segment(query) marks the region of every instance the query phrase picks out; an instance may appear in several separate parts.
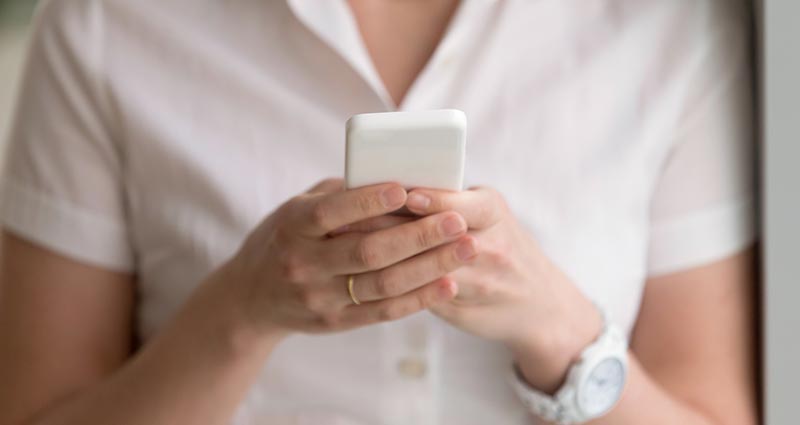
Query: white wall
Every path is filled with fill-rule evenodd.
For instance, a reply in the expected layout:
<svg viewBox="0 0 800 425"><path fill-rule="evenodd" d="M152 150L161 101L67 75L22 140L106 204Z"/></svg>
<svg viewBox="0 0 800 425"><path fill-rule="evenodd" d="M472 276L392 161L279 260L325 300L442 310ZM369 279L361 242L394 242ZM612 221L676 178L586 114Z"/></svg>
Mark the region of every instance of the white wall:
<svg viewBox="0 0 800 425"><path fill-rule="evenodd" d="M797 400L800 393L800 81L800 0L763 0L763 79L764 180L765 288L765 412L768 425L790 425L800 423L800 405Z"/></svg>

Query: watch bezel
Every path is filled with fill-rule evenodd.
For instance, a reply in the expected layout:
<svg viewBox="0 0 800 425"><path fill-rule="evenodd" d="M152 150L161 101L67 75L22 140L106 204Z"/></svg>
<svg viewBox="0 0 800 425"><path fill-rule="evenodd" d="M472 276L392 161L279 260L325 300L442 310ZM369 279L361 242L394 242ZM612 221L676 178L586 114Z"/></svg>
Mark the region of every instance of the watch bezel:
<svg viewBox="0 0 800 425"><path fill-rule="evenodd" d="M627 343L622 331L612 324L607 323L600 337L582 352L577 362L573 364L568 373L567 379L555 396L559 403L566 407L565 412L567 423L582 423L603 416L617 404L627 381L628 371ZM581 402L581 395L587 386L587 381L598 365L609 358L619 359L623 367L623 386L617 399L601 413L590 413Z"/></svg>
<svg viewBox="0 0 800 425"><path fill-rule="evenodd" d="M625 352L609 347L598 347L596 348L606 348L600 352L587 353L586 360L583 361L579 369L580 373L575 386L574 397L574 405L582 417L582 420L588 420L602 416L612 410L621 397L627 378L628 373L627 356ZM584 395L588 388L588 382L590 378L599 366L607 360L615 360L620 363L622 376L621 382L621 386L618 390L618 394L615 400L601 411L597 412L592 412L588 411L587 406L583 403Z"/></svg>

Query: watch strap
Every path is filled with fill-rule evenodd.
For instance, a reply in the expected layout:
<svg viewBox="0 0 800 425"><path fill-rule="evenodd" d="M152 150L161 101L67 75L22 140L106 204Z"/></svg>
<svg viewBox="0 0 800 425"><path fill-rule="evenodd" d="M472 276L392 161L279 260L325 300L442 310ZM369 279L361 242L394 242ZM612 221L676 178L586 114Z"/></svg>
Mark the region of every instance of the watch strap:
<svg viewBox="0 0 800 425"><path fill-rule="evenodd" d="M514 365L509 376L509 382L520 400L527 409L542 419L562 425L572 425L581 423L592 418L584 418L577 405L577 383L573 377L577 372L577 363L570 365L565 382L559 390L552 396L533 388L527 383L518 367ZM587 353L594 351L594 347L610 344L616 344L627 345L622 331L609 322L606 312L600 307L596 305L602 317L603 323L601 332L597 339L582 351L581 358Z"/></svg>

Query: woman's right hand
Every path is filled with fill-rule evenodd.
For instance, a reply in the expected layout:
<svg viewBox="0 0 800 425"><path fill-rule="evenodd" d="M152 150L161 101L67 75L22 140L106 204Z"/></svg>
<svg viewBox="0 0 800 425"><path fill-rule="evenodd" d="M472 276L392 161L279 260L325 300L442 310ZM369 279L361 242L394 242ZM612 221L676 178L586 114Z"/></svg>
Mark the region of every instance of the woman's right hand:
<svg viewBox="0 0 800 425"><path fill-rule="evenodd" d="M445 276L470 260L476 253L475 238L466 235L467 225L458 213L446 212L415 220L386 217L385 215L404 207L407 192L399 185L389 183L342 191L341 179L324 180L306 193L295 197L282 205L262 222L248 237L240 250L221 270L225 283L237 286L246 319L257 330L282 335L297 331L315 333L345 330L383 321L394 320L452 299L457 291L456 284ZM354 293L362 304L356 306L347 294L348 275L355 275Z"/></svg>

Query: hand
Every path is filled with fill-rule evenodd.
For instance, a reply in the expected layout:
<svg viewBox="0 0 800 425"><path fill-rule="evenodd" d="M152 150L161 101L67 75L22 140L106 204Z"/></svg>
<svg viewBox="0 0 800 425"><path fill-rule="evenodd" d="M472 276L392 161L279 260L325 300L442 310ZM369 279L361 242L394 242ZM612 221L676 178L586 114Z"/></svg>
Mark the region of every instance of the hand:
<svg viewBox="0 0 800 425"><path fill-rule="evenodd" d="M431 308L433 312L457 327L479 336L503 342L513 351L521 369L532 385L544 391L552 391L558 388L571 362L600 333L601 319L592 304L542 252L534 240L513 216L500 194L489 188L476 188L461 192L455 192L418 189L409 192L406 204L410 211L423 217L453 211L460 213L467 221L470 231L466 239L474 246L477 253L469 265L450 274L458 286L458 295L453 301L439 304Z"/></svg>
<svg viewBox="0 0 800 425"><path fill-rule="evenodd" d="M452 299L457 292L452 281L443 277L463 264L457 254L460 239L467 231L466 222L457 212L444 212L413 221L385 215L404 206L406 191L398 184L384 184L343 191L341 180L325 180L306 193L287 201L262 222L249 236L237 254L224 268L224 279L238 288L247 321L259 329L268 329L274 334L286 334L290 332L332 332L399 318ZM363 303L355 306L347 293L347 277L355 274L355 294ZM368 233L358 231L359 227L369 222L381 224L384 229Z"/></svg>

